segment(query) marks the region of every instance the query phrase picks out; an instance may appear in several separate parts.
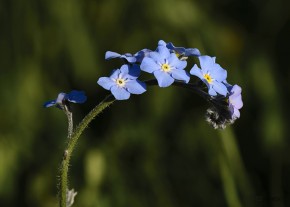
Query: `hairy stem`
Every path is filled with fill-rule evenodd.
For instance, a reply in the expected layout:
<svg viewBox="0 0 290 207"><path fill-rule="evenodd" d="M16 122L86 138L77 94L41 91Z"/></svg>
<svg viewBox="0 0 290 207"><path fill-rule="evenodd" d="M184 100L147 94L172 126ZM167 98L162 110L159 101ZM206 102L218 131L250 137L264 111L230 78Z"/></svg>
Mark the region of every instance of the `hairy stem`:
<svg viewBox="0 0 290 207"><path fill-rule="evenodd" d="M67 200L66 199L66 195L68 188L68 171L70 159L73 151L78 140L78 139L84 130L95 117L99 114L106 108L112 104L115 100L112 95L109 95L99 104L89 112L73 132L68 140L66 149L64 152L60 170L60 207L67 207L66 204Z"/></svg>
<svg viewBox="0 0 290 207"><path fill-rule="evenodd" d="M80 136L84 130L94 118L106 108L112 104L115 100L113 96L109 95L99 104L87 114L81 122L73 132L72 114L68 109L66 112L68 119L69 123L68 130L68 141L66 149L64 152L60 170L60 207L66 207L66 196L68 188L68 171L70 159L73 151ZM181 81L176 81L172 84L179 87L186 88L192 90L197 93L204 98L208 100L208 95L201 88L201 84L199 83L196 84L192 83L185 83ZM143 81L149 86L153 86L158 85L156 78L151 80Z"/></svg>
<svg viewBox="0 0 290 207"><path fill-rule="evenodd" d="M73 131L73 120L72 113L69 109L68 111L68 106L67 108L66 105L64 110L66 115L67 115L68 123L68 139L70 139L72 135Z"/></svg>

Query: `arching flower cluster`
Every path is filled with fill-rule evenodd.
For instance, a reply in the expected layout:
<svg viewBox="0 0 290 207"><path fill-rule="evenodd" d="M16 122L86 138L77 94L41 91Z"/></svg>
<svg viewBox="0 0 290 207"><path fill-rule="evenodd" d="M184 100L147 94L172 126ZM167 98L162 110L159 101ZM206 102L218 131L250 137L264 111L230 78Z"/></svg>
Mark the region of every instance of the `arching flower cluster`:
<svg viewBox="0 0 290 207"><path fill-rule="evenodd" d="M195 76L195 83L201 82L204 84L195 84L194 89L199 91L205 99L211 103L211 107L207 110L206 119L214 128L225 128L227 124L233 123L240 115L239 109L243 106L241 95L241 88L237 85L232 85L227 82L227 71L218 64L215 57L211 57L206 55L202 55L198 49L194 48L175 47L171 42L167 43L160 39L156 50L143 49L134 54L129 53L121 54L115 52L107 51L104 59L109 60L115 58L119 58L123 59L125 63L118 69L113 70L109 77L102 77L98 79L98 84L108 91L109 89L116 100L125 100L129 99L131 94L141 94L146 92L146 81L142 81L138 79L142 71L153 75L156 80L159 87L167 87L176 83L188 89L187 85L194 85L191 76ZM188 71L186 70L188 57L195 57L199 59L200 68L196 64Z"/></svg>
<svg viewBox="0 0 290 207"><path fill-rule="evenodd" d="M175 47L171 42L167 43L160 39L156 50L143 49L132 55L131 53L120 54L115 52L107 51L105 55L106 60L117 58L124 60L124 64L120 68L113 70L109 77L102 77L96 82L105 89L110 91L116 100L126 100L130 98L131 94L141 94L145 92L148 84L152 85L152 83L161 87L167 87L175 85L194 90L212 105L206 112L206 120L215 128L225 128L227 124L232 124L236 119L240 117L240 110L243 105L241 93L242 91L241 87L237 85L232 85L227 82L227 71L218 64L215 57L211 57L206 55L202 55L198 49L194 48ZM43 107L55 106L64 110L70 110L70 103L84 103L87 99L83 91L73 91L67 94L61 92L56 99L45 103ZM187 59L190 57L198 58L200 67L195 64L190 70L186 71L187 63ZM142 72L152 74L155 78L152 80L144 81L138 80Z"/></svg>

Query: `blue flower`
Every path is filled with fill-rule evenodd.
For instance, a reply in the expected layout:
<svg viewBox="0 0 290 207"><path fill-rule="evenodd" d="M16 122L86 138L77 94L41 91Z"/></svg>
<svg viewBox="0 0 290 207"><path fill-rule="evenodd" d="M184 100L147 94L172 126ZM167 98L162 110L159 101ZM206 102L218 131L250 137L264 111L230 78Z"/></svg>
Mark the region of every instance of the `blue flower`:
<svg viewBox="0 0 290 207"><path fill-rule="evenodd" d="M129 99L131 93L132 94L141 94L145 92L146 90L146 84L138 80L137 77L139 76L140 70L139 66L134 64L135 65L130 65L124 64L126 65L122 65L120 69L117 69L113 71L110 77L103 77L99 78L98 83L101 86L106 90L110 90L114 97L118 100L124 100Z"/></svg>
<svg viewBox="0 0 290 207"><path fill-rule="evenodd" d="M243 107L243 103L241 94L242 90L240 86L236 85L229 87L230 96L229 94L228 104L229 102L229 108L231 113L232 119L236 119L240 117L240 114L239 109L240 109Z"/></svg>
<svg viewBox="0 0 290 207"><path fill-rule="evenodd" d="M215 63L215 57L205 56L199 56L200 66L201 64L201 69L196 66L198 65L194 65L192 69L190 70L190 74L194 75L200 78L207 86L209 95L214 96L218 94L225 96L227 95L227 89L223 82L226 81L227 75L227 71L222 68L219 64Z"/></svg>
<svg viewBox="0 0 290 207"><path fill-rule="evenodd" d="M59 93L57 99L45 102L43 105L45 107L57 106L58 108L63 109L63 106L68 104L68 102L75 103L84 103L87 99L84 92L82 91L80 91L74 90L67 94L62 92L63 93Z"/></svg>
<svg viewBox="0 0 290 207"><path fill-rule="evenodd" d="M167 87L171 85L175 80L180 80L185 82L188 83L190 78L189 75L184 69L186 67L187 63L186 61L179 60L175 54L174 53L170 53L169 49L165 46L163 45L159 45L156 52L149 52L149 56L144 58L140 66L141 70L142 70L149 73L153 73L157 80L160 87Z"/></svg>

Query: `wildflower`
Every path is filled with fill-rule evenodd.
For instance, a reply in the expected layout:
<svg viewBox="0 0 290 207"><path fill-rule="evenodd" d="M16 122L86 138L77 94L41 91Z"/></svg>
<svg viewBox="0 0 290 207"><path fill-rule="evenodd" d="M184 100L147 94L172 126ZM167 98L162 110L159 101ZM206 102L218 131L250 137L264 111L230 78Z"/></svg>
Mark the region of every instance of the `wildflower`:
<svg viewBox="0 0 290 207"><path fill-rule="evenodd" d="M228 100L229 106L231 113L232 119L234 119L234 120L240 117L240 114L239 109L241 109L243 105L241 93L242 91L241 87L237 85L235 85L229 88L230 94Z"/></svg>
<svg viewBox="0 0 290 207"><path fill-rule="evenodd" d="M118 100L124 100L129 99L131 93L132 94L141 94L145 92L146 90L146 84L142 82L137 79L139 72L140 74L140 69L138 65L130 65L124 64L126 65L121 66L121 68L113 71L110 77L103 77L99 78L98 83L102 87L107 90L110 90L114 97Z"/></svg>
<svg viewBox="0 0 290 207"><path fill-rule="evenodd" d="M80 91L74 90L67 94L62 92L58 94L58 95L57 99L45 102L43 105L45 107L57 106L58 108L63 109L63 108L66 104L67 106L69 102L74 103L84 103L87 99L83 91Z"/></svg>
<svg viewBox="0 0 290 207"><path fill-rule="evenodd" d="M189 75L184 69L186 67L187 63L186 61L179 60L174 53L170 53L169 49L165 46L163 45L159 45L157 49L157 51L151 52L150 51L149 56L144 58L140 66L141 70L142 70L149 73L153 73L158 82L159 87L167 87L171 85L174 81L175 80L180 80L185 82L188 83L190 78Z"/></svg>
<svg viewBox="0 0 290 207"><path fill-rule="evenodd" d="M219 64L215 63L215 57L205 56L199 56L200 66L201 64L201 69L196 66L198 65L194 65L192 69L190 70L190 74L194 75L200 78L207 86L209 95L213 96L217 96L215 95L220 94L226 97L227 91L228 93L227 88L223 82L226 81L227 73L227 71L222 68Z"/></svg>

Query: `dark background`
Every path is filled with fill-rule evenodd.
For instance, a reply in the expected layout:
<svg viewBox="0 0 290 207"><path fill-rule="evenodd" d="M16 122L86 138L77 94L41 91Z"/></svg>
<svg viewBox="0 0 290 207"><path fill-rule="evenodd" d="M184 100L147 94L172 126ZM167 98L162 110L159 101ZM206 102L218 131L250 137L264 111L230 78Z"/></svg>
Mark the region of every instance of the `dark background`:
<svg viewBox="0 0 290 207"><path fill-rule="evenodd" d="M204 117L208 104L197 95L186 90L174 87L164 88L152 87L143 95L133 96L127 101L116 102L93 121L80 139L72 160L70 170L70 186L78 192L74 206L91 207L182 207L203 206L258 207L262 206L285 207L290 206L289 112L290 78L289 62L290 54L290 3L285 0L205 0L201 1L179 0L142 0L138 1L98 0L2 0L0 4L0 106L0 206L53 207L58 205L57 194L58 171L66 141L66 116L57 108L43 109L42 103L55 98L60 91L68 92L73 89L84 90L89 98L84 105L74 105L75 124L109 93L96 84L97 78L109 75L112 69L120 67L121 60L104 61L104 55L107 50L123 53L128 52L134 53L144 48L155 49L160 39L179 46L200 48L201 53L217 57L217 62L228 71L228 82L240 85L243 89L244 106L241 111L241 118L225 130L214 130L205 122ZM194 63L189 63L189 70Z"/></svg>

